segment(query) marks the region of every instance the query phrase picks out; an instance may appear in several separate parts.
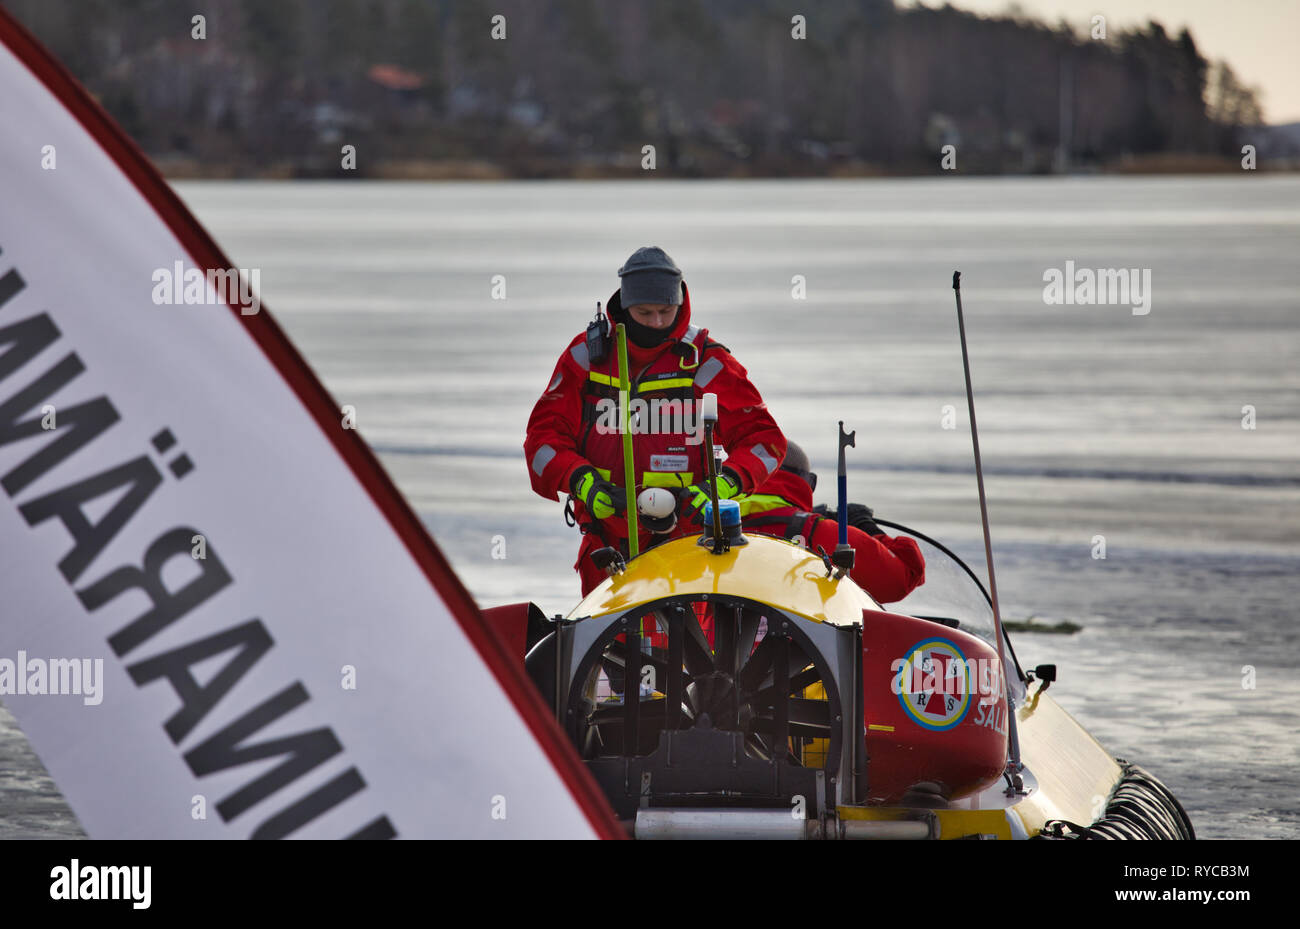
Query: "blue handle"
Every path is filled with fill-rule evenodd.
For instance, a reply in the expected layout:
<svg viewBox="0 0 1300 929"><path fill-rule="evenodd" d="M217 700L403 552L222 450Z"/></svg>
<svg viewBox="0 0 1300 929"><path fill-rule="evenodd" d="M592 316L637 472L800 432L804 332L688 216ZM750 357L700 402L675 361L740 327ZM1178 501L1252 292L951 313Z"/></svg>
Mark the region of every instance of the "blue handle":
<svg viewBox="0 0 1300 929"><path fill-rule="evenodd" d="M838 477L838 541L841 546L847 544L847 476L841 473Z"/></svg>
<svg viewBox="0 0 1300 929"><path fill-rule="evenodd" d="M839 421L838 466L837 474L838 480L838 543L840 547L847 546L847 480L846 471L845 448L850 446L855 447L855 440L856 432L845 432L843 421Z"/></svg>

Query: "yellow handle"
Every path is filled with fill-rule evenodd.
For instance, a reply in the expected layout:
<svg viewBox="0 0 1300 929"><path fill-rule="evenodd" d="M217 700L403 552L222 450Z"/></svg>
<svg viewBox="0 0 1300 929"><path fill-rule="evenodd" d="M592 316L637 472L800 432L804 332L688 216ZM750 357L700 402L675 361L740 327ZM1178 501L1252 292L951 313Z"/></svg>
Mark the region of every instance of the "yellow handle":
<svg viewBox="0 0 1300 929"><path fill-rule="evenodd" d="M619 323L616 327L616 336L619 380L618 384L622 434L625 489L629 544L629 560L636 557L639 552L639 535L632 436L630 425L630 382L627 355L627 341L625 324Z"/></svg>

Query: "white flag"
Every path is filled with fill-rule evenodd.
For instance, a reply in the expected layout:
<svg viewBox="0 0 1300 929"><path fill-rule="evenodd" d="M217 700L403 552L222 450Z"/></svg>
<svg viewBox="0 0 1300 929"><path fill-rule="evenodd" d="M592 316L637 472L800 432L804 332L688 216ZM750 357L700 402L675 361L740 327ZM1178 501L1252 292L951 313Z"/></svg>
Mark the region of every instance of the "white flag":
<svg viewBox="0 0 1300 929"><path fill-rule="evenodd" d="M91 837L583 837L616 835L612 813L515 662L491 638L477 609L411 510L250 289L252 273L230 274L230 263L126 137L58 64L0 9L0 693Z"/></svg>

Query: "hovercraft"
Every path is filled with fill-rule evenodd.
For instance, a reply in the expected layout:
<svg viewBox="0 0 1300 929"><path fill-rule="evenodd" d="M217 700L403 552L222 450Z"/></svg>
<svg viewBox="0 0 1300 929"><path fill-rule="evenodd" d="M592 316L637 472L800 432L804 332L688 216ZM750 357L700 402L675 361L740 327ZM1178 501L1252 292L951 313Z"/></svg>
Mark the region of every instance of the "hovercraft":
<svg viewBox="0 0 1300 929"><path fill-rule="evenodd" d="M1193 838L1193 826L1177 800L1147 772L1113 757L1046 693L1057 674L1050 664L1023 671L1007 637L1005 673L998 660L990 598L972 570L946 547L897 523L879 522L916 539L926 557L927 581L888 611L821 557L782 539L739 533L738 513L722 502L726 550L715 554L708 534L666 542L611 570L611 575L566 616L547 619L531 603L487 611L490 621L526 644L528 672L629 833L639 838L998 838Z"/></svg>
<svg viewBox="0 0 1300 929"><path fill-rule="evenodd" d="M603 548L591 556L608 576L567 615L547 619L533 603L485 610L485 616L516 654L629 834L639 838L847 838L860 839L1195 838L1191 822L1174 796L1148 772L1113 757L1046 693L1057 676L1053 664L1022 670L1000 618L960 298L960 273L954 278L990 587L944 545L895 522L875 521L915 540L925 556L926 582L887 610L850 578L855 552L847 542L845 448L855 443L840 423L838 474L839 546L817 555L792 542L742 531L738 504L717 498L715 455L702 454L711 494L699 536L663 536L638 553L637 511L669 531L673 512L660 512L653 488L628 507L629 551ZM633 473L625 354L619 350L625 473ZM704 450L715 450L716 396L703 396Z"/></svg>

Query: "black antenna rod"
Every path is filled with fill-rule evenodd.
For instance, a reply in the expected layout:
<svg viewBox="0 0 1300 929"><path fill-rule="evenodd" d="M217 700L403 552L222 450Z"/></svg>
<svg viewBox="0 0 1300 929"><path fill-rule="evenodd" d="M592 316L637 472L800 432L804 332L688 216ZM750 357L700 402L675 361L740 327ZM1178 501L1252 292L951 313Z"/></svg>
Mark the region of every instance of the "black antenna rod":
<svg viewBox="0 0 1300 929"><path fill-rule="evenodd" d="M1015 792L1021 791L1022 781L1019 772L1024 768L1021 764L1017 730L1015 724L1015 704L1010 689L1005 657L1004 636L996 584L989 523L979 444L960 288L961 271L954 271L952 285L955 295L971 429L989 583L989 592L993 613L999 661L1007 685L1009 758L1006 776Z"/></svg>

